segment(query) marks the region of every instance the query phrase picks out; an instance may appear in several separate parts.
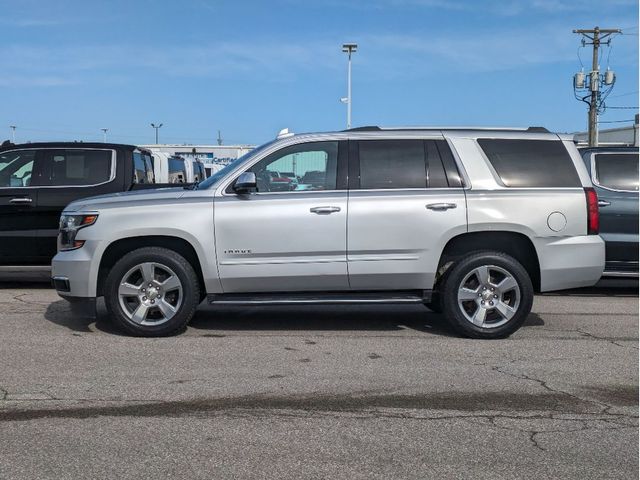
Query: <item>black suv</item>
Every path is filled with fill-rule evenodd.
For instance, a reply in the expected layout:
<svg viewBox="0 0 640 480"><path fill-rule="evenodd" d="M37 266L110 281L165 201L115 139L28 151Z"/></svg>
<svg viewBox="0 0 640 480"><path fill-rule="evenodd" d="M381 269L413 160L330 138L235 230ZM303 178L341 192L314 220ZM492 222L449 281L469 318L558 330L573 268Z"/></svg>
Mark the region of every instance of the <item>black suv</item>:
<svg viewBox="0 0 640 480"><path fill-rule="evenodd" d="M72 201L85 197L130 190L136 188L151 188L159 186L154 183L153 160L150 152L131 145L69 142L14 144L5 141L0 148L0 266L49 265L55 254L60 215L64 207Z"/></svg>
<svg viewBox="0 0 640 480"><path fill-rule="evenodd" d="M580 148L581 154L589 171L599 199L600 221L600 233L606 244L606 263L604 277L638 277L639 221L639 154L638 147L602 147Z"/></svg>

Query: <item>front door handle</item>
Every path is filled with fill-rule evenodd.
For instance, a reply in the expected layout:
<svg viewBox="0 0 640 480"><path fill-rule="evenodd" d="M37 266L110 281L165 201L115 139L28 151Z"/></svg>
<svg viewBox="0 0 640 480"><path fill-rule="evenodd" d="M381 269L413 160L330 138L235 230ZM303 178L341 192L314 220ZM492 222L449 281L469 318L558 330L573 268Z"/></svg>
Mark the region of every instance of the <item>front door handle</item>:
<svg viewBox="0 0 640 480"><path fill-rule="evenodd" d="M454 203L434 203L430 204L427 204L426 207L427 209L437 211L444 211L450 209L454 209L458 206Z"/></svg>
<svg viewBox="0 0 640 480"><path fill-rule="evenodd" d="M598 200L598 206L601 207L605 207L611 205L611 202L604 200Z"/></svg>
<svg viewBox="0 0 640 480"><path fill-rule="evenodd" d="M9 203L13 205L28 205L32 203L34 199L27 197L18 197L10 200Z"/></svg>
<svg viewBox="0 0 640 480"><path fill-rule="evenodd" d="M330 213L340 212L341 208L340 207L332 206L322 206L318 207L314 207L309 210L311 211L309 212L323 215L332 214Z"/></svg>

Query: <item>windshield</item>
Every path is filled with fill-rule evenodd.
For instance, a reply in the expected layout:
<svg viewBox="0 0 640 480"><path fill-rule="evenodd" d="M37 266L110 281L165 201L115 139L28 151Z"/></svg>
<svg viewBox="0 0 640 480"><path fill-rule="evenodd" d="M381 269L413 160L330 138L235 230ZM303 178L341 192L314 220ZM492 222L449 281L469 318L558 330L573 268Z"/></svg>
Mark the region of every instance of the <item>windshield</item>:
<svg viewBox="0 0 640 480"><path fill-rule="evenodd" d="M262 151L275 142L275 140L257 147L244 155L234 160L216 172L211 176L197 185L197 189L207 189L216 184L239 165L250 157Z"/></svg>

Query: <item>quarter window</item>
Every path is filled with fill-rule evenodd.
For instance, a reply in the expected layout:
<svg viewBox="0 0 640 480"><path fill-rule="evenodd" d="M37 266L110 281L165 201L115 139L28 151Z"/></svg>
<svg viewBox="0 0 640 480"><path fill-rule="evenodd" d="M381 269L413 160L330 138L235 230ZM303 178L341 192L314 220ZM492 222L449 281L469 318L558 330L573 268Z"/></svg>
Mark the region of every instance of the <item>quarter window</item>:
<svg viewBox="0 0 640 480"><path fill-rule="evenodd" d="M581 183L572 160L564 145L561 141L547 140L503 139L488 139L478 139L478 143L482 148L493 168L505 186L519 188L581 187Z"/></svg>
<svg viewBox="0 0 640 480"><path fill-rule="evenodd" d="M32 174L36 152L35 150L20 150L0 153L0 187L27 187L31 185Z"/></svg>
<svg viewBox="0 0 640 480"><path fill-rule="evenodd" d="M48 150L44 152L43 162L39 170L38 176L34 181L35 185L50 186L93 185L110 181L112 171L112 151L102 150L61 149L57 150Z"/></svg>
<svg viewBox="0 0 640 480"><path fill-rule="evenodd" d="M599 154L595 155L596 176L597 182L601 186L615 190L630 191L638 192L639 188L639 158L638 154L628 153L630 154Z"/></svg>

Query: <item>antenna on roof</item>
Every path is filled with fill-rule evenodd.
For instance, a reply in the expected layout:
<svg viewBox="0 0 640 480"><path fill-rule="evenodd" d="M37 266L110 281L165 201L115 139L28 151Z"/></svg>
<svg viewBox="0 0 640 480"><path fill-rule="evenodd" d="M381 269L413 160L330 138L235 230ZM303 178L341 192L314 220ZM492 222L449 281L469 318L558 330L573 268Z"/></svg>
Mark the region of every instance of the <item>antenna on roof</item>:
<svg viewBox="0 0 640 480"><path fill-rule="evenodd" d="M285 129L280 130L276 138L278 139L287 138L292 136L295 134L292 132L290 132L288 128L283 128Z"/></svg>

